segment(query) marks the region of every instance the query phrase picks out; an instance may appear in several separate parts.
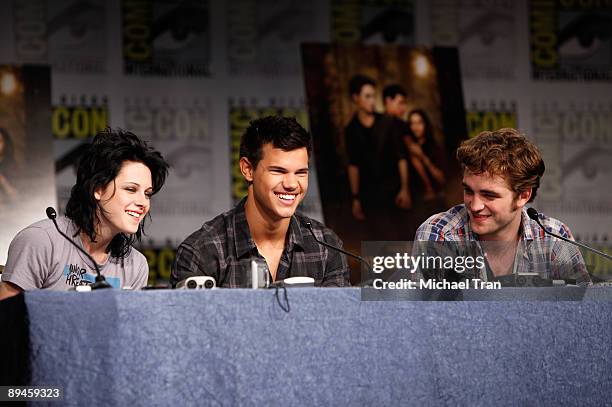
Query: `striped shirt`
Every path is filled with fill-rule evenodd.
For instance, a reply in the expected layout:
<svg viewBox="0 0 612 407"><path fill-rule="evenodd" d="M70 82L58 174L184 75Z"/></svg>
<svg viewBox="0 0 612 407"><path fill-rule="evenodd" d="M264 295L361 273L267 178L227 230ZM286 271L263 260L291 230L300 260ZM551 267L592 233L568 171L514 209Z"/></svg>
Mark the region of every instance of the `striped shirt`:
<svg viewBox="0 0 612 407"><path fill-rule="evenodd" d="M252 260L265 264L265 260L258 250L250 232L245 213L245 198L234 208L205 223L202 227L191 235L179 246L171 277L173 287L178 282L192 276L203 275L214 277L218 286L233 288L247 287L246 277ZM301 275L315 278L315 286L349 286L349 270L345 255L318 244L304 224L310 222L315 235L318 239L337 247L342 247L342 243L335 233L318 222L298 214L291 217L285 245L277 270L276 281Z"/></svg>
<svg viewBox="0 0 612 407"><path fill-rule="evenodd" d="M546 234L538 224L527 215L526 208L522 208L520 238L518 245L513 270L514 274L529 273L537 273L541 278L575 280L578 285L589 285L591 281L581 254L576 246ZM470 256L485 256L485 252L482 247L477 234L471 229L468 212L464 204L453 207L447 211L433 215L422 224L416 232L414 253L421 252L430 254L435 251L439 251L442 246L447 254L468 251ZM568 227L559 220L539 214L540 221L547 230L573 241L573 237ZM474 277L485 281L489 278L486 269L476 269ZM426 244L422 242L439 242Z"/></svg>

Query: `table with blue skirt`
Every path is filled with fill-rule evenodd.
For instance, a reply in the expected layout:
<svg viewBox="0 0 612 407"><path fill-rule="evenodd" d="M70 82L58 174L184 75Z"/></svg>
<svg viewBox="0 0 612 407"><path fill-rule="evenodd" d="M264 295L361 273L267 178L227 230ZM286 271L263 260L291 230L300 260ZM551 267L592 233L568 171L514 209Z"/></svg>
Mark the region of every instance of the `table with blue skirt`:
<svg viewBox="0 0 612 407"><path fill-rule="evenodd" d="M464 301L420 301L409 295L363 302L361 288L302 288L249 290L245 289L123 291L111 289L85 293L34 291L0 303L6 343L27 339L26 379L30 385L60 386L63 390L65 404L76 405L255 405L260 406L283 405L447 405L607 405L612 396L612 288L510 288L479 293L474 290L462 297ZM5 358L3 381L11 380L10 362L20 364L17 351Z"/></svg>

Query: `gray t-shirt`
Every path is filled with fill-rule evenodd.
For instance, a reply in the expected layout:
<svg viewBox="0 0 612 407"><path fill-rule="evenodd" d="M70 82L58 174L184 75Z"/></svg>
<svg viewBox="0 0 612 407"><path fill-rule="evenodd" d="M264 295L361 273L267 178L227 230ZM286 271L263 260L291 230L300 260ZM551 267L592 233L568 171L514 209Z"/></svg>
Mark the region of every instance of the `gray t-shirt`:
<svg viewBox="0 0 612 407"><path fill-rule="evenodd" d="M8 281L25 290L39 289L66 290L78 285L87 285L94 282L96 274L95 268L89 259L61 235L57 231L51 220L46 219L33 224L20 231L12 241L9 248L7 261L1 281ZM149 270L145 256L132 247L129 253L124 259L109 258L105 264L99 265L101 273L109 284L115 288L131 287L135 289L144 287L147 283ZM73 237L76 231L76 226L67 217L58 217L57 221L60 229L75 241L77 245L84 247L79 235Z"/></svg>

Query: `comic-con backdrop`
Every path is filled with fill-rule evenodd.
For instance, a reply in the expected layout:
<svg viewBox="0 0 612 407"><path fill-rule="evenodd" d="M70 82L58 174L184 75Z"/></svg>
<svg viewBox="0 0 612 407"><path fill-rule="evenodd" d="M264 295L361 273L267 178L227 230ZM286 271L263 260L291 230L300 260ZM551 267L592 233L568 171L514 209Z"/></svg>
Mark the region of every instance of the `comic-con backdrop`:
<svg viewBox="0 0 612 407"><path fill-rule="evenodd" d="M543 152L547 168L536 204L539 210L566 221L579 239L611 252L612 164L612 3L608 1L548 0L318 0L314 1L222 0L13 0L0 4L0 265L5 262L9 242L19 229L44 216L46 206L57 206L61 213L75 178L74 167L84 143L105 126L124 127L153 142L172 163L172 173L163 191L153 199L151 227L141 246L151 265L150 283L162 282L168 277L176 245L204 222L229 208L246 193L237 169L237 148L241 133L252 119L269 114L293 115L316 135L311 186L302 211L333 226L352 247L355 236L369 238L371 230L353 229L353 216L347 208L346 164L350 158L342 136L355 111L347 86L354 75L372 76L376 82L375 111L383 113L382 87L395 82L407 89L409 109L421 109L431 122L431 146L444 177L428 171L434 199L418 171L411 171L412 209L400 209L408 239L411 230L433 212L462 199L452 153L457 142L485 130L516 126L537 142ZM611 267L586 254L592 272L606 278Z"/></svg>

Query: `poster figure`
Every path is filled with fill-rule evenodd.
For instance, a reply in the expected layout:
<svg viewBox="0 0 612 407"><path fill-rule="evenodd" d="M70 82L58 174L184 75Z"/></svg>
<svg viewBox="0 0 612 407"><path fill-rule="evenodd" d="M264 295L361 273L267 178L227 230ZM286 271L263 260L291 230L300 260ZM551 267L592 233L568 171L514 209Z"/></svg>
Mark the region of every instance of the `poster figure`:
<svg viewBox="0 0 612 407"><path fill-rule="evenodd" d="M46 207L55 205L55 190L52 139L49 129L50 118L50 68L43 66L18 66L0 65L0 265L4 264L10 242L17 232L28 225L44 217Z"/></svg>
<svg viewBox="0 0 612 407"><path fill-rule="evenodd" d="M467 138L457 50L453 48L418 48L403 46L384 46L304 44L302 50L306 89L324 219L327 225L337 231L348 249L359 251L360 241L389 240L412 240L416 227L430 215L462 200L459 173L452 155L461 140Z"/></svg>
<svg viewBox="0 0 612 407"><path fill-rule="evenodd" d="M0 127L0 209L5 205L17 202L19 194L15 184L14 185L17 168L15 156L15 152L14 143L11 135L7 129Z"/></svg>

